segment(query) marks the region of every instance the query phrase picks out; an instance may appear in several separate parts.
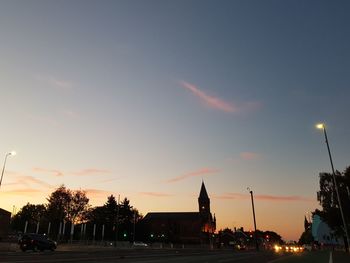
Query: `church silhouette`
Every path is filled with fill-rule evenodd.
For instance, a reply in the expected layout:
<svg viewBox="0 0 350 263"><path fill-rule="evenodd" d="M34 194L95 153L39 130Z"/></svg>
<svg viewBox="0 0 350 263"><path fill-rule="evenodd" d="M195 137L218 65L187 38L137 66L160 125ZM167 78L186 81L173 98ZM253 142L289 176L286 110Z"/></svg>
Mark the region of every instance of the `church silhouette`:
<svg viewBox="0 0 350 263"><path fill-rule="evenodd" d="M207 193L203 180L198 198L199 212L151 212L146 215L142 221L144 233L145 234L144 239L150 242L166 242L188 244L204 244L209 243L216 228L216 222L215 213L213 217L210 208L210 199Z"/></svg>

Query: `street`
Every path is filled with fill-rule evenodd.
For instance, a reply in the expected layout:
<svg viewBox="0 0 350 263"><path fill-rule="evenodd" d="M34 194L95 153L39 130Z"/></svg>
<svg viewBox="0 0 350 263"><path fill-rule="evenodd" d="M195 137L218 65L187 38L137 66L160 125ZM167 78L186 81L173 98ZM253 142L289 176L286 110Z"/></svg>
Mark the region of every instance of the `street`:
<svg viewBox="0 0 350 263"><path fill-rule="evenodd" d="M49 251L41 252L34 252L30 251L26 252L0 252L0 262L34 262L104 262L122 262L129 263L133 262L148 263L164 262L171 263L179 262L190 263L200 262L217 263L242 262L260 263L268 262L278 257L278 256L268 253L261 252L259 253L249 251L241 252L235 252L231 250L215 250L211 251L205 250L174 250L143 249L127 250L120 250L108 249L104 250L91 248L93 249L78 251L57 251L53 252Z"/></svg>

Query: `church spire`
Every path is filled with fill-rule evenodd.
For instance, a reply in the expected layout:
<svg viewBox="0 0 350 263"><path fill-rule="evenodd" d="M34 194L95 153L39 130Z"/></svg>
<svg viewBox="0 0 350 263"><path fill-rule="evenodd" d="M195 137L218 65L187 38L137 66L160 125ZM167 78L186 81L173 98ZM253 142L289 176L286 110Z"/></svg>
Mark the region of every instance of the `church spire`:
<svg viewBox="0 0 350 263"><path fill-rule="evenodd" d="M205 186L204 181L202 181L202 183L199 197L198 199L204 200L209 199Z"/></svg>
<svg viewBox="0 0 350 263"><path fill-rule="evenodd" d="M210 200L205 187L204 181L202 181L199 197L198 196L199 211L203 219L204 218L209 218L210 214Z"/></svg>

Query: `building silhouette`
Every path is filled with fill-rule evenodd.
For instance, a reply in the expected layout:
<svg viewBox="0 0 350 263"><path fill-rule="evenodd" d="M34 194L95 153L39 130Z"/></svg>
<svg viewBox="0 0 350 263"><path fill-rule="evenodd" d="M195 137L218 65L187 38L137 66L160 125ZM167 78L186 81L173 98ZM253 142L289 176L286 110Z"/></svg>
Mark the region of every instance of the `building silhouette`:
<svg viewBox="0 0 350 263"><path fill-rule="evenodd" d="M211 242L212 236L216 229L216 221L215 214L213 217L210 208L210 199L207 193L204 181L202 183L198 200L198 204L199 208L198 212L151 212L146 215L142 221L142 226L144 235L143 240L150 242L166 242L188 244L205 244Z"/></svg>
<svg viewBox="0 0 350 263"><path fill-rule="evenodd" d="M7 235L9 231L10 226L11 214L11 213L5 210L0 208L0 240L7 238Z"/></svg>

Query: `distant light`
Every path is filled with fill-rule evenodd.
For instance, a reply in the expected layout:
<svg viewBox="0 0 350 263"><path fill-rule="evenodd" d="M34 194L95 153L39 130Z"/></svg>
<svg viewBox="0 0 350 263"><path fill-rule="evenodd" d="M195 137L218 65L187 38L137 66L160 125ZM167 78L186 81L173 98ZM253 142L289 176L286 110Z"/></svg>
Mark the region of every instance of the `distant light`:
<svg viewBox="0 0 350 263"><path fill-rule="evenodd" d="M16 156L16 152L15 151L11 151L9 154L14 156L15 154Z"/></svg>
<svg viewBox="0 0 350 263"><path fill-rule="evenodd" d="M322 123L318 123L320 124L316 124L316 128L321 129L325 128L324 127L324 124Z"/></svg>

